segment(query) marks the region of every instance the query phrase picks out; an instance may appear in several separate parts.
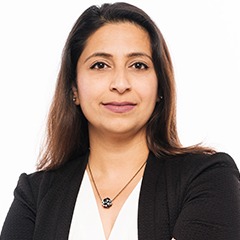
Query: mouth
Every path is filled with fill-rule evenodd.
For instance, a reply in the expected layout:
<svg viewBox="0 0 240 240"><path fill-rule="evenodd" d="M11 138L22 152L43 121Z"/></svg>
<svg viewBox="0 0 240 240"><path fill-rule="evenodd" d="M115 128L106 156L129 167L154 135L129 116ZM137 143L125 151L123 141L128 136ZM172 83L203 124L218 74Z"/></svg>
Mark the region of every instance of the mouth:
<svg viewBox="0 0 240 240"><path fill-rule="evenodd" d="M135 108L137 104L136 103L128 102L108 102L106 103L102 103L103 106L108 110L115 113L126 113L134 109Z"/></svg>

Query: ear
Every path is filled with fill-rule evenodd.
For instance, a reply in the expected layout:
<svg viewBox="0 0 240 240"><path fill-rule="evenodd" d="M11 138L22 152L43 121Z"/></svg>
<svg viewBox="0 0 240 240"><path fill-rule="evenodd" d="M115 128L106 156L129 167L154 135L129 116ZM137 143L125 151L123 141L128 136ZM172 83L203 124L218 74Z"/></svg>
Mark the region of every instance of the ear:
<svg viewBox="0 0 240 240"><path fill-rule="evenodd" d="M73 101L76 105L80 105L79 95L78 92L77 88L73 86L72 89L72 97Z"/></svg>

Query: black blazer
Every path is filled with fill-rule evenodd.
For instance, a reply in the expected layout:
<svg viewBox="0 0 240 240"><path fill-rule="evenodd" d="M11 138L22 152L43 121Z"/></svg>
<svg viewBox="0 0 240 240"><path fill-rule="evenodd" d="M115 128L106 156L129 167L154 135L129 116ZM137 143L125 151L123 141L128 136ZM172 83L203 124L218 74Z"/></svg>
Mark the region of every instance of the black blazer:
<svg viewBox="0 0 240 240"><path fill-rule="evenodd" d="M230 156L224 153L218 153L213 155L197 154L190 154L172 157L155 158L150 152L144 174L140 193L138 219L138 232L139 240L170 240L173 236L178 240L240 240L240 189L239 172L234 162ZM68 162L56 170L37 172L29 175L25 174L21 175L17 186L14 192L15 197L2 229L1 240L67 240L76 199L87 163L88 155Z"/></svg>

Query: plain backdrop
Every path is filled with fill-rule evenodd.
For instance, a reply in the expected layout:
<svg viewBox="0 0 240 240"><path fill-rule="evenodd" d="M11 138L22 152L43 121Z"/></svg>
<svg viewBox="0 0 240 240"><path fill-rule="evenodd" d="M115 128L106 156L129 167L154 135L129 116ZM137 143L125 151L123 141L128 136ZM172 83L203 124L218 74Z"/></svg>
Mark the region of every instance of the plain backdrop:
<svg viewBox="0 0 240 240"><path fill-rule="evenodd" d="M140 7L148 13L161 29L169 48L173 61L177 86L177 95L178 107L177 116L180 139L185 146L200 142L230 154L240 167L240 129L239 125L240 121L239 107L240 101L240 17L238 0L203 0L199 1L187 0L160 0L150 1L126 1ZM63 46L70 30L76 20L83 11L92 4L100 4L105 1L47 0L36 1L28 0L0 0L0 142L0 229L13 199L13 192L19 176L23 172L30 173L34 171L39 150L43 137L48 110L53 94Z"/></svg>

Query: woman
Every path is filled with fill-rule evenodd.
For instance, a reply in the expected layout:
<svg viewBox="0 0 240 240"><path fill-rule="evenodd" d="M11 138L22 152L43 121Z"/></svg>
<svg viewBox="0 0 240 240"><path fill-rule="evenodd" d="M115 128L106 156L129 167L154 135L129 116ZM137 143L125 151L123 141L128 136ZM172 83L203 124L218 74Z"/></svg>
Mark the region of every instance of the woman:
<svg viewBox="0 0 240 240"><path fill-rule="evenodd" d="M69 35L64 50L54 98L49 115L47 141L39 162L38 171L30 175L22 174L15 190L15 198L7 216L2 230L1 239L32 239L36 240L51 239L118 239L169 240L174 238L178 240L227 239L235 240L240 239L240 211L239 172L231 156L201 146L183 147L179 141L176 126L175 92L173 68L168 50L162 34L147 14L137 7L124 3L114 4L104 4L100 7L93 6L87 9L78 19Z"/></svg>

